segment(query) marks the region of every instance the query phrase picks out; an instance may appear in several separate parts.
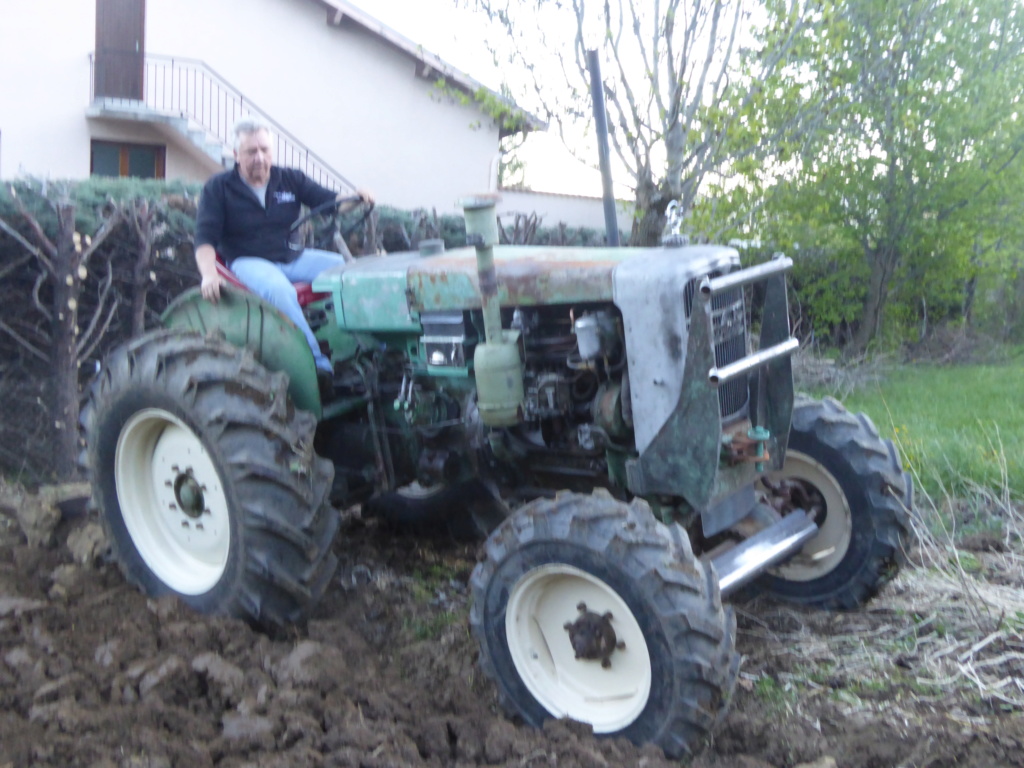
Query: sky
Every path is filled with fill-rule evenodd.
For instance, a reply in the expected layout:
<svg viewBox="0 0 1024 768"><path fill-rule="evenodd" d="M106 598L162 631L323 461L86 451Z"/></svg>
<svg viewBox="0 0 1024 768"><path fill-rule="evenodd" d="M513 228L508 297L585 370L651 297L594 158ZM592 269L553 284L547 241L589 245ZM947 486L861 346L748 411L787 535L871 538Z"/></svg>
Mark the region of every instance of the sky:
<svg viewBox="0 0 1024 768"><path fill-rule="evenodd" d="M382 22L495 91L500 87L502 76L485 44L486 22L479 14L455 7L455 0L349 0ZM599 197L602 189L600 175L596 169L590 168L573 158L553 130L547 134L535 133L528 137L520 155L526 166L526 181L528 186L537 191L584 195ZM628 194L625 190L616 189L618 195Z"/></svg>

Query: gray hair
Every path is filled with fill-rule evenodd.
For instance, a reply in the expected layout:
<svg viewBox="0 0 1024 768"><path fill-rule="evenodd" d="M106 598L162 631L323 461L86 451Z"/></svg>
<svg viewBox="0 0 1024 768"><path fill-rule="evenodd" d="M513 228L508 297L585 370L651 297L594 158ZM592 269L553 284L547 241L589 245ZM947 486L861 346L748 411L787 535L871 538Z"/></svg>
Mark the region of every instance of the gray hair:
<svg viewBox="0 0 1024 768"><path fill-rule="evenodd" d="M236 153L240 147L241 141L243 136L257 133L261 131L265 131L272 136L272 132L268 123L260 117L250 115L240 119L234 124L233 131L234 141L233 145Z"/></svg>

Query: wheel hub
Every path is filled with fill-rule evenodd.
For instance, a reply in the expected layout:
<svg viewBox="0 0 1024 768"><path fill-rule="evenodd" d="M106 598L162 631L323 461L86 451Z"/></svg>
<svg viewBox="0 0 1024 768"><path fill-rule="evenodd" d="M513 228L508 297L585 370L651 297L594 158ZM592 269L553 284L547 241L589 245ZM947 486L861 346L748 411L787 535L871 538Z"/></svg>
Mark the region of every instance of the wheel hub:
<svg viewBox="0 0 1024 768"><path fill-rule="evenodd" d="M203 493L204 488L194 477L192 468L188 467L184 472L180 472L176 466L171 471L179 471L178 475L173 484L176 503L178 509L191 519L197 519L206 512L205 499Z"/></svg>
<svg viewBox="0 0 1024 768"><path fill-rule="evenodd" d="M819 462L812 457L792 448L787 452L785 466L781 471L760 479L768 495L768 503L783 516L797 509L803 509L819 528L818 533L791 559L773 569L771 573L789 581L808 581L819 578L831 572L844 559L852 540L852 514L844 492L836 478Z"/></svg>
<svg viewBox="0 0 1024 768"><path fill-rule="evenodd" d="M796 510L801 509L805 511L819 527L824 523L826 512L826 502L820 491L812 485L804 481L787 478L780 478L774 481L764 476L761 481L770 494L769 501L771 507L784 516L789 514Z"/></svg>
<svg viewBox="0 0 1024 768"><path fill-rule="evenodd" d="M611 622L613 617L610 611L600 614L589 611L584 601L577 604L579 615L575 622L566 622L563 627L568 633L570 642L577 660L601 660L601 666L606 669L611 667L611 656L617 650L625 650L625 642L618 640Z"/></svg>

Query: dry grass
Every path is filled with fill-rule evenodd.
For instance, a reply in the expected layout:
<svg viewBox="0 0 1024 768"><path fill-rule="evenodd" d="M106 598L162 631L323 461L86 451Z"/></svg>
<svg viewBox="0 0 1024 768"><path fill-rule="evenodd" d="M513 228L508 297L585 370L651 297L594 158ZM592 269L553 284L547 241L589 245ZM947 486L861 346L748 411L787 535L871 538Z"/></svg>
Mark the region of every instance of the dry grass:
<svg viewBox="0 0 1024 768"><path fill-rule="evenodd" d="M769 678L776 690L774 696L795 716L806 706L808 696L829 695L848 711L883 710L894 716L913 718L915 713L942 708L953 718L976 726L994 711L1024 711L1024 507L1004 489L977 489L973 501L999 521L978 551L965 549L955 525L965 502L947 497L935 499L919 491L912 520L916 536L909 564L881 595L858 612L831 614L780 607L742 614L745 634L759 650L741 672L741 685L764 692Z"/></svg>
<svg viewBox="0 0 1024 768"><path fill-rule="evenodd" d="M884 378L886 372L894 362L880 355L869 360L860 360L852 364L847 361L839 361L833 357L819 355L813 350L800 349L792 358L794 381L797 391L824 392L842 401L849 397L852 393Z"/></svg>
<svg viewBox="0 0 1024 768"><path fill-rule="evenodd" d="M956 501L946 496L940 502L919 493L918 514L913 517L917 542L914 552L916 566L902 574L896 588L882 598L892 607L913 610L915 606L926 606L930 617L942 622L947 631L921 644L922 680L937 687L972 690L983 702L1024 711L1024 515L1024 506L1015 502L1009 490L1003 460L1003 489L995 490L973 486L974 504L981 506L997 523L984 552L969 552L958 546Z"/></svg>

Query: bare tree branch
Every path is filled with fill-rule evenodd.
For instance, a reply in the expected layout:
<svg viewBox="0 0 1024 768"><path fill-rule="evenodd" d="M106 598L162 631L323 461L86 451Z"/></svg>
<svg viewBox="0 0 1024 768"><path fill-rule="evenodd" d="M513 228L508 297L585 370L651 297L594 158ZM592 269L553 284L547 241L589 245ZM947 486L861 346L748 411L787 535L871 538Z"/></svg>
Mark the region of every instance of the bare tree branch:
<svg viewBox="0 0 1024 768"><path fill-rule="evenodd" d="M86 358L89 354L83 354L83 348L93 349L104 334L117 307L116 299L112 305L106 320L97 336L92 336L96 330L98 321L104 311L110 289L112 284L113 270L108 263L107 273L103 280L98 291L97 305L89 324L84 333L80 335L76 345L79 360Z"/></svg>
<svg viewBox="0 0 1024 768"><path fill-rule="evenodd" d="M45 362L50 362L49 356L37 348L24 338L8 325L0 319L0 329L6 333L24 349L37 358Z"/></svg>
<svg viewBox="0 0 1024 768"><path fill-rule="evenodd" d="M39 242L43 252L36 252L39 259L49 271L53 272L53 267L52 260L56 258L57 250L55 246L46 235L38 221L24 206L19 197L13 196L15 204L22 216L26 221L36 238Z"/></svg>
<svg viewBox="0 0 1024 768"><path fill-rule="evenodd" d="M109 307L106 316L98 332L95 334L91 344L87 347L83 349L80 344L77 348L78 357L79 361L86 360L91 357L96 348L106 333L115 315L117 307L116 302ZM89 333L91 336L96 325L95 320L101 314L98 308L91 323L90 324Z"/></svg>
<svg viewBox="0 0 1024 768"><path fill-rule="evenodd" d="M90 258L116 228L124 220L124 213L120 208L116 208L112 214L105 219L100 229L91 239L89 246L83 253L81 259L81 263L83 266L87 265Z"/></svg>
<svg viewBox="0 0 1024 768"><path fill-rule="evenodd" d="M0 269L0 281L9 274L19 269L31 260L36 255L33 253L16 260L2 269ZM0 219L0 228L2 228L4 223Z"/></svg>
<svg viewBox="0 0 1024 768"><path fill-rule="evenodd" d="M0 219L0 228L19 243L35 257L41 261L48 269L51 268L50 263L39 247L34 245L28 241L19 233L9 225L2 219Z"/></svg>
<svg viewBox="0 0 1024 768"><path fill-rule="evenodd" d="M47 278L47 273L42 272L38 275L33 288L32 296L34 304L39 311L48 321L52 321L52 315L50 309L40 300L39 292L41 287Z"/></svg>
<svg viewBox="0 0 1024 768"><path fill-rule="evenodd" d="M629 174L642 224L634 228L635 244L657 242L663 223L662 213L670 197L678 198L687 210L695 205L702 186L730 173L730 167L754 153L764 156L768 167L781 141L794 142L796 117L779 130L756 131L764 115L765 88L781 75L810 24L820 24L826 11L810 0L779 0L784 6L771 18L769 28L752 28L751 0L606 0L551 3L546 0L524 0L514 3L491 0L467 0L468 4L483 9L500 28L513 49L508 60L521 63L532 76L526 86L534 94L571 155L596 168L596 152L581 139L591 128L586 49L597 46L607 67L603 80L609 123L609 144ZM545 58L563 75L566 87L540 76ZM573 46L554 36L572 29ZM600 43L589 39L591 27L602 29ZM813 116L814 104L804 110ZM783 80L783 87L799 87Z"/></svg>
<svg viewBox="0 0 1024 768"><path fill-rule="evenodd" d="M665 22L663 34L658 37L663 38L666 50L666 71L669 82L674 83L674 89L680 88L680 75L675 65L674 38L674 32L676 25L676 18L679 11L679 0L670 0L665 15ZM656 80L653 87L660 90ZM654 62L657 66L657 56Z"/></svg>

